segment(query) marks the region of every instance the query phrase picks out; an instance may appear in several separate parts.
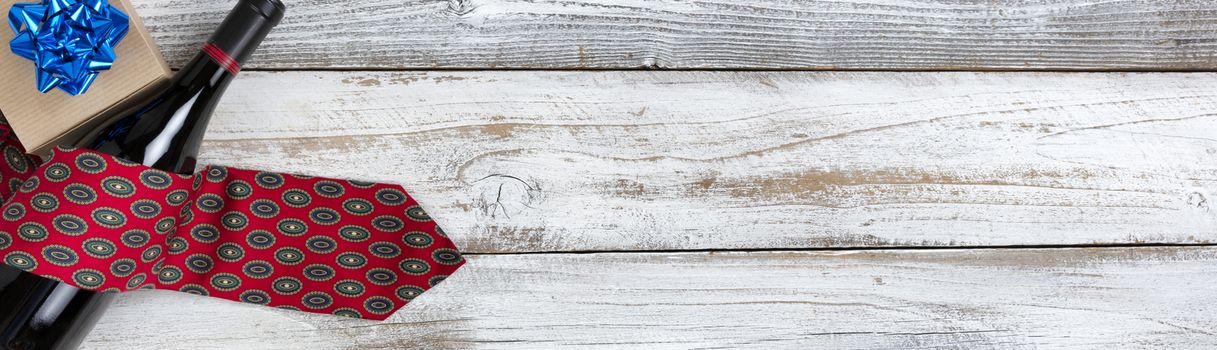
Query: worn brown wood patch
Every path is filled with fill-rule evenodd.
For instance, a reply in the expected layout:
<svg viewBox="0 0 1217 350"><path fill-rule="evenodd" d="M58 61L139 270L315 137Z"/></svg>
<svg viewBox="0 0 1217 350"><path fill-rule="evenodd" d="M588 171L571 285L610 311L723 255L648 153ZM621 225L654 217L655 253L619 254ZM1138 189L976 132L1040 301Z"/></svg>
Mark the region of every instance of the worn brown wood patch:
<svg viewBox="0 0 1217 350"><path fill-rule="evenodd" d="M1217 186L1217 98L1217 74L725 72L251 72L241 77L218 110L203 149L203 162L330 176L404 183L464 249L475 252L1073 244L1208 243L1217 238L1217 211L1212 208Z"/></svg>

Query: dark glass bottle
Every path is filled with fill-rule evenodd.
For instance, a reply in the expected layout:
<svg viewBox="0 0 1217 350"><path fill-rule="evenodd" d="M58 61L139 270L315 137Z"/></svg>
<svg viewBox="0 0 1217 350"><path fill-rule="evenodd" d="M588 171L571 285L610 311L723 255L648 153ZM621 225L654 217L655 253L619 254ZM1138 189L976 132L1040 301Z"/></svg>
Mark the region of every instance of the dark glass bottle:
<svg viewBox="0 0 1217 350"><path fill-rule="evenodd" d="M141 163L154 168L181 173L192 173L195 167L197 152L212 111L229 83L240 70L240 65L256 48L269 32L282 18L285 7L279 0L240 0L196 56L174 76L169 88L136 108L110 118L102 127L79 141L75 145ZM114 300L116 293L87 291L0 264L0 346L4 349L75 349L104 311Z"/></svg>

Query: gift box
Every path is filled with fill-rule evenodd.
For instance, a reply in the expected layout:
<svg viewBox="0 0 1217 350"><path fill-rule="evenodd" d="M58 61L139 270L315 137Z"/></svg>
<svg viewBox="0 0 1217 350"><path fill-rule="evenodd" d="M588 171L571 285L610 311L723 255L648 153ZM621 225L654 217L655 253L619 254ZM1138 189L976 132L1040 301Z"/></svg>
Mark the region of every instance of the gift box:
<svg viewBox="0 0 1217 350"><path fill-rule="evenodd" d="M171 71L128 0L110 0L109 4L129 16L129 30L124 38L113 47L114 57L113 63L108 70L101 70L85 92L74 96L59 89L51 89L45 93L39 91L36 66L34 62L13 52L8 44L19 35L9 28L0 28L0 37L5 45L0 46L0 112L30 153L46 153L57 144L73 142L113 114L122 112L143 98L162 89L168 84ZM35 0L0 0L0 8L9 13L10 21L13 15L10 11L16 3L28 3Z"/></svg>

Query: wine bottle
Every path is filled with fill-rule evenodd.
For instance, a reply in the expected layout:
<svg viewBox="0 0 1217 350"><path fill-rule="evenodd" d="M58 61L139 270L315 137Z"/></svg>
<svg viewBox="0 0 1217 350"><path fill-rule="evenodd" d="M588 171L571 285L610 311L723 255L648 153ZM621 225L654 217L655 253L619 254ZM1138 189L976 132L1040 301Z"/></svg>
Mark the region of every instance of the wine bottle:
<svg viewBox="0 0 1217 350"><path fill-rule="evenodd" d="M198 148L211 114L225 89L240 70L241 65L282 18L286 7L278 0L240 0L195 57L175 75L168 89L134 108L110 118L98 129L71 145L87 148L163 170L186 174L194 172ZM75 349L114 298L116 293L88 291L7 266L0 266L0 346L6 349Z"/></svg>

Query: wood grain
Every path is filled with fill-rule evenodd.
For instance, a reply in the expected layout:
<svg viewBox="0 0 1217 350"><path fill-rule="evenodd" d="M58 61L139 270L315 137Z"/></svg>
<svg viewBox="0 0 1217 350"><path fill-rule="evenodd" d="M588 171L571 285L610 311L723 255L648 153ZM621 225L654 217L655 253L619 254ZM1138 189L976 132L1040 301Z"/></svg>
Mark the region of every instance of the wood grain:
<svg viewBox="0 0 1217 350"><path fill-rule="evenodd" d="M442 0L287 1L289 15L248 64L257 68L543 68L547 69L692 68L864 69L965 70L988 69L1211 70L1217 67L1217 9L1210 0L1124 0L1102 1L1064 0L993 0L987 1L919 0L866 1L862 0L754 0L745 2L724 0ZM137 9L173 66L181 66L233 5L229 0L134 0Z"/></svg>
<svg viewBox="0 0 1217 350"><path fill-rule="evenodd" d="M1217 240L1217 160L1217 74L726 72L459 72L438 74L397 72L251 72L236 82L217 111L203 147L202 162L328 176L403 183L464 249L473 252L832 247L1167 243L1208 243Z"/></svg>
<svg viewBox="0 0 1217 350"><path fill-rule="evenodd" d="M1112 249L1062 249L724 253L646 254L581 254L473 256L465 269L382 323L292 312L162 291L125 293L85 342L87 349L213 348L218 349L311 349L616 348L677 349L723 347L767 348L1067 348L1209 348L1217 346L1217 321L1212 303L1217 294L1217 250L1210 248L1120 248Z"/></svg>

